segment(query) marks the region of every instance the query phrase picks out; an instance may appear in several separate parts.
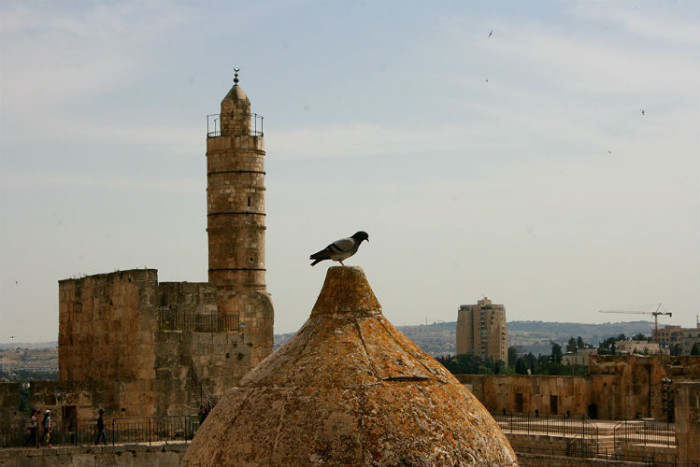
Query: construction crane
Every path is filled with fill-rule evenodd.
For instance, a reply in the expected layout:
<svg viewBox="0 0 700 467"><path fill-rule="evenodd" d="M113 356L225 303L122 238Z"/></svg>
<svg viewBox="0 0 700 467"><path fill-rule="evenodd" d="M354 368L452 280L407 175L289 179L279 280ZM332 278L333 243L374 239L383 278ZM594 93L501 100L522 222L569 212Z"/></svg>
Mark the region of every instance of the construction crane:
<svg viewBox="0 0 700 467"><path fill-rule="evenodd" d="M632 314L649 314L654 316L655 326L655 330L654 337L658 332L658 315L668 315L669 317L673 316L671 312L663 311L659 311L663 308L663 304L659 304L655 311L650 312L642 311L630 311L608 310L600 310L599 313L609 313Z"/></svg>

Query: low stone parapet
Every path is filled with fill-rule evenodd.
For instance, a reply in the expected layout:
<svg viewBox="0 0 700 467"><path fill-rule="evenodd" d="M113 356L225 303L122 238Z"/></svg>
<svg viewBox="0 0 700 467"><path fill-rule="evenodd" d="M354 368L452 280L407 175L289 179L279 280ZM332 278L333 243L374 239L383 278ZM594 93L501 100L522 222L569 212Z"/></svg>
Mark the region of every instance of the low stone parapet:
<svg viewBox="0 0 700 467"><path fill-rule="evenodd" d="M189 445L184 443L177 444L96 446L43 448L20 448L0 449L0 467L94 467L108 465L118 467L154 466L159 467L179 467L181 459Z"/></svg>

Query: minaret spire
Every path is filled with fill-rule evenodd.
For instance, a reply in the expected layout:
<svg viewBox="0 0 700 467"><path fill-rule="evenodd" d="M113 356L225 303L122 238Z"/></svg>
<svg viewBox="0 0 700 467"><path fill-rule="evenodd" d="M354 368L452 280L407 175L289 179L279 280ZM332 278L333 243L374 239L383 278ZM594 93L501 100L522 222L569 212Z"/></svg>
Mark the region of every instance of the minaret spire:
<svg viewBox="0 0 700 467"><path fill-rule="evenodd" d="M241 70L239 69L233 68L235 75L234 74L234 79L233 81L235 86L237 86L239 81L238 76L238 72Z"/></svg>

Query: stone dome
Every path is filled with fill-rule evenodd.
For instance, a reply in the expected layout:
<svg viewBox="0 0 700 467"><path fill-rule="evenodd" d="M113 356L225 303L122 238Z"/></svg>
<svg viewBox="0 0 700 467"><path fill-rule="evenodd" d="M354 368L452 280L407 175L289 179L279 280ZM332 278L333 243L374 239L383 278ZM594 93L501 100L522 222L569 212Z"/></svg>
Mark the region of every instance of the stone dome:
<svg viewBox="0 0 700 467"><path fill-rule="evenodd" d="M461 466L515 466L516 457L506 437L480 402L441 365L401 333L383 316L381 308L360 267L329 267L322 290L309 318L296 335L244 377L238 386L227 392L197 433L183 460L184 465L197 466L370 465Z"/></svg>

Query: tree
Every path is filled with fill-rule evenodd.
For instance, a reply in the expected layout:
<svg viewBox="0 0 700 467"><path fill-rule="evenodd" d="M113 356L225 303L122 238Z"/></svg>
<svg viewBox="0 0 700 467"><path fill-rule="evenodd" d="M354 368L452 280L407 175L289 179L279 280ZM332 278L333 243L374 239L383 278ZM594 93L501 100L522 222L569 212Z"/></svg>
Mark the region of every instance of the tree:
<svg viewBox="0 0 700 467"><path fill-rule="evenodd" d="M562 350L561 345L555 342L552 342L552 351L551 358L552 362L559 363L561 363L563 354L562 355Z"/></svg>
<svg viewBox="0 0 700 467"><path fill-rule="evenodd" d="M639 333L632 337L632 340L637 341L647 341L651 339L643 333Z"/></svg>
<svg viewBox="0 0 700 467"><path fill-rule="evenodd" d="M671 347L670 351L671 355L675 356L679 356L682 355L682 346L679 344L675 344L675 345Z"/></svg>
<svg viewBox="0 0 700 467"><path fill-rule="evenodd" d="M508 366L515 366L518 357L517 356L517 351L515 347L511 346L512 347L508 347Z"/></svg>
<svg viewBox="0 0 700 467"><path fill-rule="evenodd" d="M528 367L531 371L532 374L536 374L537 372L538 361L534 354L531 352L529 352L526 358L527 358Z"/></svg>
<svg viewBox="0 0 700 467"><path fill-rule="evenodd" d="M577 348L579 349L583 349L587 347L587 345L583 340L581 336L578 336L577 341Z"/></svg>
<svg viewBox="0 0 700 467"><path fill-rule="evenodd" d="M496 368L496 364L495 360L491 357L487 357L483 362L483 364L479 369L479 373L482 374L493 374L497 373Z"/></svg>
<svg viewBox="0 0 700 467"><path fill-rule="evenodd" d="M695 343L691 349L690 354L691 355L700 355L700 344L696 343Z"/></svg>
<svg viewBox="0 0 700 467"><path fill-rule="evenodd" d="M493 369L486 368L482 359L472 353L462 354L452 357L441 357L437 359L448 371L454 374L478 374L493 373Z"/></svg>
<svg viewBox="0 0 700 467"><path fill-rule="evenodd" d="M515 371L517 374L521 374L523 375L528 374L528 370L530 369L526 357L521 357L517 359L515 366Z"/></svg>
<svg viewBox="0 0 700 467"><path fill-rule="evenodd" d="M623 334L617 337L610 337L601 342L598 348L598 354L608 354L615 355L615 342L618 340L627 340L624 338L624 334ZM623 339L619 339L622 335Z"/></svg>
<svg viewBox="0 0 700 467"><path fill-rule="evenodd" d="M500 360L495 361L495 366L494 370L495 374L499 374L504 373L507 366L504 361Z"/></svg>
<svg viewBox="0 0 700 467"><path fill-rule="evenodd" d="M572 336L569 340L566 349L567 352L576 353L577 349L578 348L576 339Z"/></svg>

